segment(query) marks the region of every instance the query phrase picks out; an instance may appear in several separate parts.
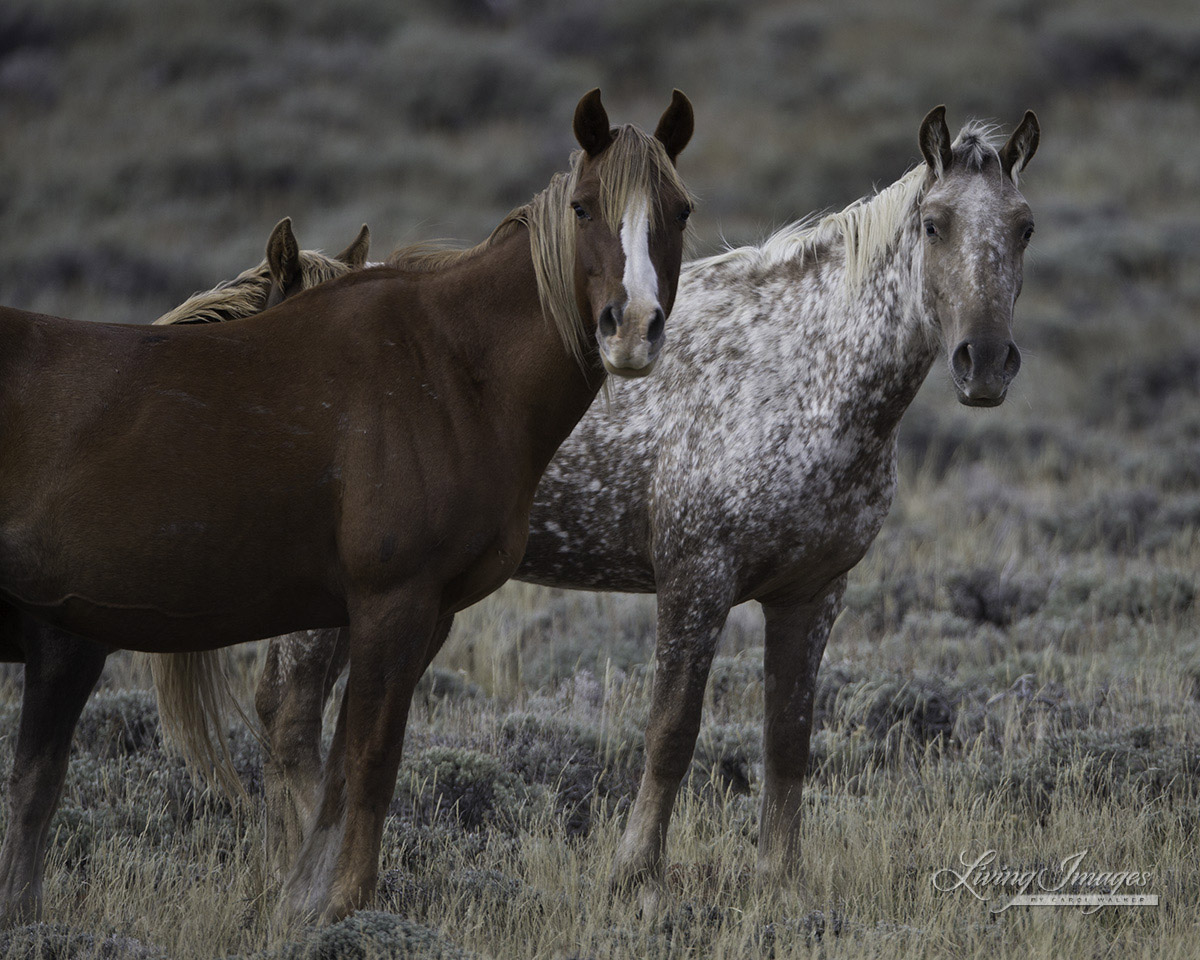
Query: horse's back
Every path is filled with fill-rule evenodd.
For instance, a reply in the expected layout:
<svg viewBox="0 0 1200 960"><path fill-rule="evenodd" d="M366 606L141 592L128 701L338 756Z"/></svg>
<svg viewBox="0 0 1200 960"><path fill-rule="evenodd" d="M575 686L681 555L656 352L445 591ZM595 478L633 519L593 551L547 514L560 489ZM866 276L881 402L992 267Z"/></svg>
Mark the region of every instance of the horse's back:
<svg viewBox="0 0 1200 960"><path fill-rule="evenodd" d="M266 340L249 325L229 324L211 333L204 327L159 328L83 323L6 311L0 315L0 344L14 348L0 368L0 399L5 415L0 428L0 586L15 602L50 619L80 617L105 637L106 610L117 620L145 621L144 631L133 623L130 634L187 631L187 624L222 626L216 611L242 607L245 622L275 623L295 593L310 595L314 624L338 618L330 590L337 491L337 405L321 397L337 395L326 379L307 376L298 351L283 340Z"/></svg>

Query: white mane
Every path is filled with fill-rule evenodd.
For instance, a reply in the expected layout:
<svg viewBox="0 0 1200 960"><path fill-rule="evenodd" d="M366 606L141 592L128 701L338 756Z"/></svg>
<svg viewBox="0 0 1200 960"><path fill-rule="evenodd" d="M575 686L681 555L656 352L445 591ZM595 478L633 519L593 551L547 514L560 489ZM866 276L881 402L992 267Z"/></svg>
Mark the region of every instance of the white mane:
<svg viewBox="0 0 1200 960"><path fill-rule="evenodd" d="M743 261L746 267L764 269L791 262L801 265L821 247L843 241L845 254L844 282L849 290L857 289L877 258L894 242L920 200L928 172L927 164L922 163L878 193L855 201L839 212L805 217L778 230L760 245L739 247L687 264L686 271L698 270L728 262ZM997 155L993 140L997 125L972 121L964 125L953 145L957 160L974 169L981 169L988 156Z"/></svg>
<svg viewBox="0 0 1200 960"><path fill-rule="evenodd" d="M722 263L742 261L747 268L768 268L789 262L802 263L821 247L841 240L845 247L846 262L845 283L852 289L858 286L875 260L894 240L916 204L925 182L926 167L922 164L876 195L856 201L841 211L823 216L810 216L794 222L778 230L760 245L734 248L687 265L687 271L702 269Z"/></svg>

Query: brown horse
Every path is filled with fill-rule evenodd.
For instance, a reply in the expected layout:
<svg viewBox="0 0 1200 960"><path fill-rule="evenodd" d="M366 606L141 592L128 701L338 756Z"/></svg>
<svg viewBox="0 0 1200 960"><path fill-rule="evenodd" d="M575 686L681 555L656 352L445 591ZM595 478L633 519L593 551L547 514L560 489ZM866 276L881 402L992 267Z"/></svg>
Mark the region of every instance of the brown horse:
<svg viewBox="0 0 1200 960"><path fill-rule="evenodd" d="M0 921L40 913L44 856L49 828L65 778L71 738L80 713L102 669L110 648L69 634L7 609L7 616L18 618L0 633L0 661L25 662L22 712L8 794L8 827L0 853ZM271 301L364 266L369 246L369 233L366 226L346 249L333 258L312 250L299 250L288 217L275 226L268 242L266 260L207 292L198 293L153 323L157 325L206 323L237 319L262 312Z"/></svg>
<svg viewBox="0 0 1200 960"><path fill-rule="evenodd" d="M689 197L673 166L693 130L691 105L677 91L652 138L629 126L611 128L597 90L580 100L573 127L583 149L541 195L506 218L485 242L467 251L416 255L394 266L359 271L298 294L255 318L212 325L145 327L81 323L0 308L0 627L17 647L21 613L114 647L160 652L212 649L303 628L349 626L350 673L331 753L329 787L283 896L285 913L335 920L363 904L374 892L384 817L393 792L412 690L456 612L500 586L522 557L534 491L548 460L590 404L608 372L644 376L657 358L678 280Z"/></svg>

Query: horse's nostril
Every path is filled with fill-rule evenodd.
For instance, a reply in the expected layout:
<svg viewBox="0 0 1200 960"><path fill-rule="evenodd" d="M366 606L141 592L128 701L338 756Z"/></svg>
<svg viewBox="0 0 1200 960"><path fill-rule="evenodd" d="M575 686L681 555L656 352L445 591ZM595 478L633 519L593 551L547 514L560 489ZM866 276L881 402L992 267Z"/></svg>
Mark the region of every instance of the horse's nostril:
<svg viewBox="0 0 1200 960"><path fill-rule="evenodd" d="M1021 365L1021 355L1016 345L1010 342L1004 366L1004 375L1009 382L1016 376L1020 369Z"/></svg>
<svg viewBox="0 0 1200 960"><path fill-rule="evenodd" d="M619 318L613 305L609 303L602 311L599 318L598 325L600 334L605 337L611 337L616 334Z"/></svg>
<svg viewBox="0 0 1200 960"><path fill-rule="evenodd" d="M973 368L973 361L970 342L962 341L954 351L951 357L951 367L954 374L961 380L971 379Z"/></svg>
<svg viewBox="0 0 1200 960"><path fill-rule="evenodd" d="M647 335L648 340L652 343L656 343L663 335L665 327L665 316L662 309L656 309L653 318L648 326Z"/></svg>

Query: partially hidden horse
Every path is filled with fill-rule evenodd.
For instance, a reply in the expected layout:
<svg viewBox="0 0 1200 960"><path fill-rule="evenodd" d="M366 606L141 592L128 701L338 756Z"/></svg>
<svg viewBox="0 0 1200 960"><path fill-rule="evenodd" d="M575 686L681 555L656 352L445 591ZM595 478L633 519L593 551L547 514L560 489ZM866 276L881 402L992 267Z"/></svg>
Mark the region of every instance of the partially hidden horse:
<svg viewBox="0 0 1200 960"><path fill-rule="evenodd" d="M691 105L677 90L651 138L632 126L611 127L597 90L577 106L573 128L582 150L535 200L511 213L484 243L465 251L417 254L393 265L358 271L299 293L256 317L219 324L146 327L80 323L0 308L0 636L27 655L40 644L37 631L19 631L25 615L110 646L154 652L202 651L304 628L348 626L350 672L330 755L328 788L283 893L283 915L332 921L363 905L374 893L383 822L394 787L413 687L447 632L452 614L489 593L510 577L522 557L536 484L555 450L582 416L608 373L646 375L657 360L678 280L690 198L674 166L694 127Z"/></svg>
<svg viewBox="0 0 1200 960"><path fill-rule="evenodd" d="M826 217L788 225L759 246L739 248L687 265L680 279L670 350L654 380L623 385L608 404L592 408L552 460L538 488L519 580L563 588L656 593L658 614L655 673L642 779L618 852L613 880L621 887L648 881L647 895L660 890L669 817L698 736L705 685L719 635L731 606L756 599L765 613L765 763L759 839L759 876L768 884L795 878L799 872L801 788L808 758L817 670L851 570L862 558L884 521L896 489L897 428L945 341L950 375L961 403L986 407L1001 404L1021 362L1010 329L1034 222L1017 180L1039 145L1040 127L1031 111L998 150L987 126L968 124L952 144L942 106L925 116L917 139L925 162L879 193ZM322 706L345 656L345 643L329 632L274 641L255 700L273 751L268 774L279 778L300 813L314 801ZM271 829L285 833L286 821L279 813Z"/></svg>
<svg viewBox="0 0 1200 960"><path fill-rule="evenodd" d="M354 240L340 253L330 257L317 250L301 250L295 238L290 217L286 217L276 224L269 237L264 261L207 291L194 294L178 306L153 321L152 325L196 324L220 322L253 316L281 302L292 294L366 266L370 243L369 229L364 223Z"/></svg>
<svg viewBox="0 0 1200 960"><path fill-rule="evenodd" d="M111 648L30 620L0 634L0 660L25 662L22 710L8 792L8 826L0 852L0 920L37 916L40 910L45 853L49 829L66 774L71 740L78 717L101 672ZM353 242L333 258L315 250L299 250L289 218L284 218L272 229L264 261L208 291L198 293L152 323L156 325L213 323L254 315L294 293L364 266L369 248L369 232L365 224ZM39 633L37 643L14 641L18 633Z"/></svg>

